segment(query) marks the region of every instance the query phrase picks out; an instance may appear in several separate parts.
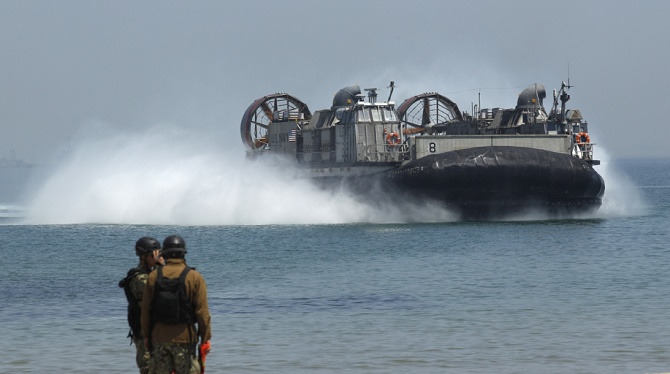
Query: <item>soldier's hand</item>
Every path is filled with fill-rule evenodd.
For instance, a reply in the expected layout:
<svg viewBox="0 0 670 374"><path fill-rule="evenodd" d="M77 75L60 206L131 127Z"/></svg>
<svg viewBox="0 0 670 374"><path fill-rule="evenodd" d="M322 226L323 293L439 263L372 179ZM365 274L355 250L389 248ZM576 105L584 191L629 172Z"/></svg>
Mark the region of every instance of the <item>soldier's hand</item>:
<svg viewBox="0 0 670 374"><path fill-rule="evenodd" d="M158 250L154 250L153 253L154 258L158 264L159 263L161 265L165 265L165 261L163 257L162 256L161 251L157 249Z"/></svg>
<svg viewBox="0 0 670 374"><path fill-rule="evenodd" d="M209 353L211 349L211 345L209 340L204 343L201 343L201 349L204 351L205 355L209 354Z"/></svg>

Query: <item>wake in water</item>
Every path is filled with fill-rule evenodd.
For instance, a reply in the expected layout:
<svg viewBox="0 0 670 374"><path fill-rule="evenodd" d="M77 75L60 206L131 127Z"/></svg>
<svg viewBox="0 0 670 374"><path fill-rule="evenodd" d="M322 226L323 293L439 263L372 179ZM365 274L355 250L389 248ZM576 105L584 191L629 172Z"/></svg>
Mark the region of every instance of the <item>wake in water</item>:
<svg viewBox="0 0 670 374"><path fill-rule="evenodd" d="M74 140L69 153L53 167L35 191L28 207L27 220L31 223L64 224L77 223L208 225L319 224L362 222L386 223L409 222L441 222L453 220L453 216L439 208L427 206L404 206L393 204L380 209L370 207L343 191L325 191L304 179L297 179L295 169L287 163L270 159L253 162L246 160L241 146L228 151L212 137L208 137L168 125L158 126L138 134L120 134L105 124L94 124Z"/></svg>

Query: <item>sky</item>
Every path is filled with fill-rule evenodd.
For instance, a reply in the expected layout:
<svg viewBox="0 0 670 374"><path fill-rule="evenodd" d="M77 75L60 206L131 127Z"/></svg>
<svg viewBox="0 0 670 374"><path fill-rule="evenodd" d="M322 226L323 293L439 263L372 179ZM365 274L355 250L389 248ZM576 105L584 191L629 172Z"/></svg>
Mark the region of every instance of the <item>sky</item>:
<svg viewBox="0 0 670 374"><path fill-rule="evenodd" d="M670 85L670 21L670 1L609 2L605 1L382 1L258 1L25 1L1 0L0 9L0 159L13 157L37 164L53 162L80 140L120 133L133 139L148 152L187 141L225 148L231 154L245 154L238 128L244 110L257 98L276 92L287 92L307 103L312 111L330 107L333 96L340 88L354 84L380 88L380 98L387 98L390 80L398 85L392 97L397 103L413 95L429 91L441 92L467 111L481 92L482 107L514 107L519 93L532 83L543 83L549 92L544 106L550 106L551 91L569 78L572 86L569 108L580 109L587 122L595 148L617 158L670 157L670 127L666 123L666 93ZM163 132L166 127L180 130L174 136L152 137L153 132ZM199 134L195 139L178 134Z"/></svg>

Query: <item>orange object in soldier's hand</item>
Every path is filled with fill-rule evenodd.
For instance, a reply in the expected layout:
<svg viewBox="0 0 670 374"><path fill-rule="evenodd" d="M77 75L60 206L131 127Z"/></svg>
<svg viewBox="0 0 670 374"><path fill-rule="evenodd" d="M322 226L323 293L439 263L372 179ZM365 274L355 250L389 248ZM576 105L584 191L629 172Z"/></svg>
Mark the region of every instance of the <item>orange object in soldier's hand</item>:
<svg viewBox="0 0 670 374"><path fill-rule="evenodd" d="M206 356L210 351L211 347L210 341L208 341L203 344L200 345L199 352L199 358L201 370L201 374L204 374L205 370L205 366Z"/></svg>

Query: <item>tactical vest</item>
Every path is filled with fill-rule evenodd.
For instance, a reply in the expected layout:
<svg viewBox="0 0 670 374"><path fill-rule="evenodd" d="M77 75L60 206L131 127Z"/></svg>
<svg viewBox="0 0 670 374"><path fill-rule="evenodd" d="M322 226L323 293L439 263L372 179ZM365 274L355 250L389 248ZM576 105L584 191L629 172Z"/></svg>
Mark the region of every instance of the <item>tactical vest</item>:
<svg viewBox="0 0 670 374"><path fill-rule="evenodd" d="M131 340L131 345L133 338L142 336L141 321L141 300L137 300L130 289L130 284L133 278L142 273L141 268L134 268L129 270L126 277L119 282L119 287L123 288L128 303L127 312L127 317L130 330L128 336Z"/></svg>
<svg viewBox="0 0 670 374"><path fill-rule="evenodd" d="M185 278L191 268L186 266L178 278L170 279L163 276L163 267L159 266L157 270L157 275L151 307L151 317L152 323L159 322L167 324L172 324L185 323L190 325L194 323L194 312L191 304L186 294L185 282Z"/></svg>

